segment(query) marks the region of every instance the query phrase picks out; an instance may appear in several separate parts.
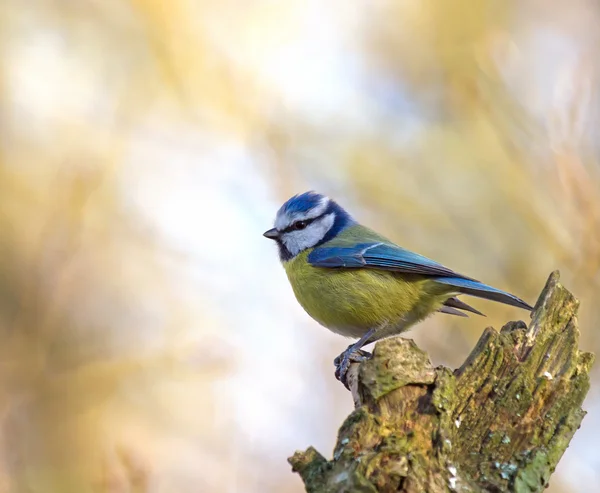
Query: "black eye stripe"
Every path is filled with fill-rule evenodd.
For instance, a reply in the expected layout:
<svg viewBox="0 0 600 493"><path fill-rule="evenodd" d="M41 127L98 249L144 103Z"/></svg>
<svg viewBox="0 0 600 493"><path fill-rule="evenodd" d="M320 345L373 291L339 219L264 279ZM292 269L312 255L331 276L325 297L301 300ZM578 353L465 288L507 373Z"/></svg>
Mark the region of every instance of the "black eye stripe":
<svg viewBox="0 0 600 493"><path fill-rule="evenodd" d="M313 222L321 218L325 215L325 213L313 218L295 221L290 225L283 230L282 229L281 234L287 233L292 231L296 231L295 227L296 223L301 222L305 223L305 227L312 223Z"/></svg>

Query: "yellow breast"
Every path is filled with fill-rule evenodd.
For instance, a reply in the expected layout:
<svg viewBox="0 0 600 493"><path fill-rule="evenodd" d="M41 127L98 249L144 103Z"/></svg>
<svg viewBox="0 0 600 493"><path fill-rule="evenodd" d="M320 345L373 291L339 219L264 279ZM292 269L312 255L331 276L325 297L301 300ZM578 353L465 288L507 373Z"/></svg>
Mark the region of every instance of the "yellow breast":
<svg viewBox="0 0 600 493"><path fill-rule="evenodd" d="M330 330L352 337L359 337L372 327L398 327L403 326L403 330L438 309L447 297L448 288L437 285L426 278L418 275L401 275L388 271L381 271L373 269L334 269L313 267L307 262L308 250L283 264L297 299L310 316Z"/></svg>

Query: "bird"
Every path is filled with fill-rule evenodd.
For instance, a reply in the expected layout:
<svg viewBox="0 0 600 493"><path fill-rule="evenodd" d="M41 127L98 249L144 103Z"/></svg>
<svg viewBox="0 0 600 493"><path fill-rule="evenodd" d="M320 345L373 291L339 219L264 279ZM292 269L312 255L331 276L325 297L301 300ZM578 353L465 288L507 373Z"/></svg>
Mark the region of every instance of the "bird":
<svg viewBox="0 0 600 493"><path fill-rule="evenodd" d="M360 224L339 204L327 196L313 190L292 196L277 211L273 228L264 232L263 236L276 242L280 259L297 300L310 317L333 332L356 340L334 360L336 378L348 388L347 373L351 363L362 361L372 355L361 349L366 345L385 338L398 335L436 312L459 316L468 316L466 312L484 315L457 297L463 295L482 298L531 311L533 307L516 296L459 273L426 257L403 248L380 234Z"/></svg>

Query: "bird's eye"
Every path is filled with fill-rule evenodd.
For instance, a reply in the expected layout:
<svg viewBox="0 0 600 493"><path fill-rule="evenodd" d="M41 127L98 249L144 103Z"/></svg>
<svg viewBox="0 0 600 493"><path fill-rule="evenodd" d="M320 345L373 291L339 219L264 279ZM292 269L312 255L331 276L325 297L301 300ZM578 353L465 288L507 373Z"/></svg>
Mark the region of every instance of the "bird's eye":
<svg viewBox="0 0 600 493"><path fill-rule="evenodd" d="M302 230L306 228L307 224L307 222L305 221L297 221L294 225L294 229L298 230Z"/></svg>

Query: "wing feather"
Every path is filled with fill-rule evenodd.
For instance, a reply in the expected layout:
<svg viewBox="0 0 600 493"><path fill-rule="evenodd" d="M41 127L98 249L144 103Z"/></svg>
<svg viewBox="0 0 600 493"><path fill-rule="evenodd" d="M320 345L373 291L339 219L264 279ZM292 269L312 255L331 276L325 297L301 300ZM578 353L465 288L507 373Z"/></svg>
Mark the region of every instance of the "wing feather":
<svg viewBox="0 0 600 493"><path fill-rule="evenodd" d="M308 262L315 267L338 268L372 268L414 274L429 275L439 277L451 277L472 280L472 278L459 274L428 258L392 244L382 242L378 243L359 243L353 246L335 247L317 247L308 255Z"/></svg>

